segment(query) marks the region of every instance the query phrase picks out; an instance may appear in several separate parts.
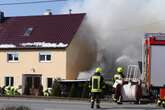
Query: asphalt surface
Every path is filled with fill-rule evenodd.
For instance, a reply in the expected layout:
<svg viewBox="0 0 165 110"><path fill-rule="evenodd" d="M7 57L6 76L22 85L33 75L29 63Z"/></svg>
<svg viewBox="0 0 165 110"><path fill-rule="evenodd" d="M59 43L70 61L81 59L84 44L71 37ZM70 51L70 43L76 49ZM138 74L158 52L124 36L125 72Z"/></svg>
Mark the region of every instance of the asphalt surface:
<svg viewBox="0 0 165 110"><path fill-rule="evenodd" d="M8 106L8 107L15 106L26 106L30 108L32 109L30 110L92 110L88 101L75 100L63 99L45 99L47 100L41 99L31 99L9 98L1 98L0 96L0 108L2 108ZM164 109L159 107L154 104L143 104L137 105L139 104L133 104L128 102L124 102L122 105L118 105L118 104L106 101L104 101L101 103L101 107L100 110L162 110L160 109L164 110ZM94 109L96 110L95 107Z"/></svg>

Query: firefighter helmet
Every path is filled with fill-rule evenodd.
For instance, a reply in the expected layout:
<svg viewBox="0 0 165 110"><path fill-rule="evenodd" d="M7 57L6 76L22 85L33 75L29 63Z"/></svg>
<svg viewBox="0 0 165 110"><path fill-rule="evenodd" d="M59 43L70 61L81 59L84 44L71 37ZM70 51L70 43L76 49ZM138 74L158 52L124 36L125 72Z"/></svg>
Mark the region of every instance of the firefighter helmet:
<svg viewBox="0 0 165 110"><path fill-rule="evenodd" d="M117 69L117 73L123 73L124 71L123 67L118 67Z"/></svg>
<svg viewBox="0 0 165 110"><path fill-rule="evenodd" d="M98 67L97 67L95 71L97 74L98 72L101 73L102 72L102 68Z"/></svg>

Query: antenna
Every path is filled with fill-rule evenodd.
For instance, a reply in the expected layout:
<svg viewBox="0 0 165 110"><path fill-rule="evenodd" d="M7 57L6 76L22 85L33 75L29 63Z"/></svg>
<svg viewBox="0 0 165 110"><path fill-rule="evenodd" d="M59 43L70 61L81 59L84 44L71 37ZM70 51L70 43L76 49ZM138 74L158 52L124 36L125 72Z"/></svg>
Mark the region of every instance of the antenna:
<svg viewBox="0 0 165 110"><path fill-rule="evenodd" d="M52 15L52 10L51 9L47 9L43 14L44 15Z"/></svg>

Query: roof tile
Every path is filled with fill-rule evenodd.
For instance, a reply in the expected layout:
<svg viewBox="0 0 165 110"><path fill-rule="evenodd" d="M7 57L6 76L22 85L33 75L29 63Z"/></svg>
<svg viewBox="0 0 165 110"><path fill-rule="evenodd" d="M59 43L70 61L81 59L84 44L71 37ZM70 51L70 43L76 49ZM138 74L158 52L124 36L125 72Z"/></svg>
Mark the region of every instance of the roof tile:
<svg viewBox="0 0 165 110"><path fill-rule="evenodd" d="M32 16L12 17L6 17L6 20L2 23L0 25L0 45L3 44L13 44L17 46L17 48L21 48L21 43L29 43L38 42L55 43L59 43L70 44L70 43L78 29L85 15L85 13L80 13L82 14L68 14L58 15L36 16ZM25 31L29 28L33 28L32 32L29 36L25 36Z"/></svg>

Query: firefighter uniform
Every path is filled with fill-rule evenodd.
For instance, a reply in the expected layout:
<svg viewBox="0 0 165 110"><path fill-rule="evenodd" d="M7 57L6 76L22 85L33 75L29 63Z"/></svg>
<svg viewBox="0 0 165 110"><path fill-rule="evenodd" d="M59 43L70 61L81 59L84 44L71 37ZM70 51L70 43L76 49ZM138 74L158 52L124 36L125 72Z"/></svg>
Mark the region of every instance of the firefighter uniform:
<svg viewBox="0 0 165 110"><path fill-rule="evenodd" d="M118 102L116 103L121 103L122 96L121 95L121 88L123 83L124 73L124 69L122 67L118 67L116 71L117 72L114 76L113 78L114 80L113 89L114 93L112 97L114 101Z"/></svg>
<svg viewBox="0 0 165 110"><path fill-rule="evenodd" d="M91 108L94 108L95 101L96 103L96 108L100 108L100 101L102 93L102 89L104 85L104 79L101 75L102 69L100 68L96 68L96 69L95 73L91 76L90 81L90 86L89 84L91 91Z"/></svg>

